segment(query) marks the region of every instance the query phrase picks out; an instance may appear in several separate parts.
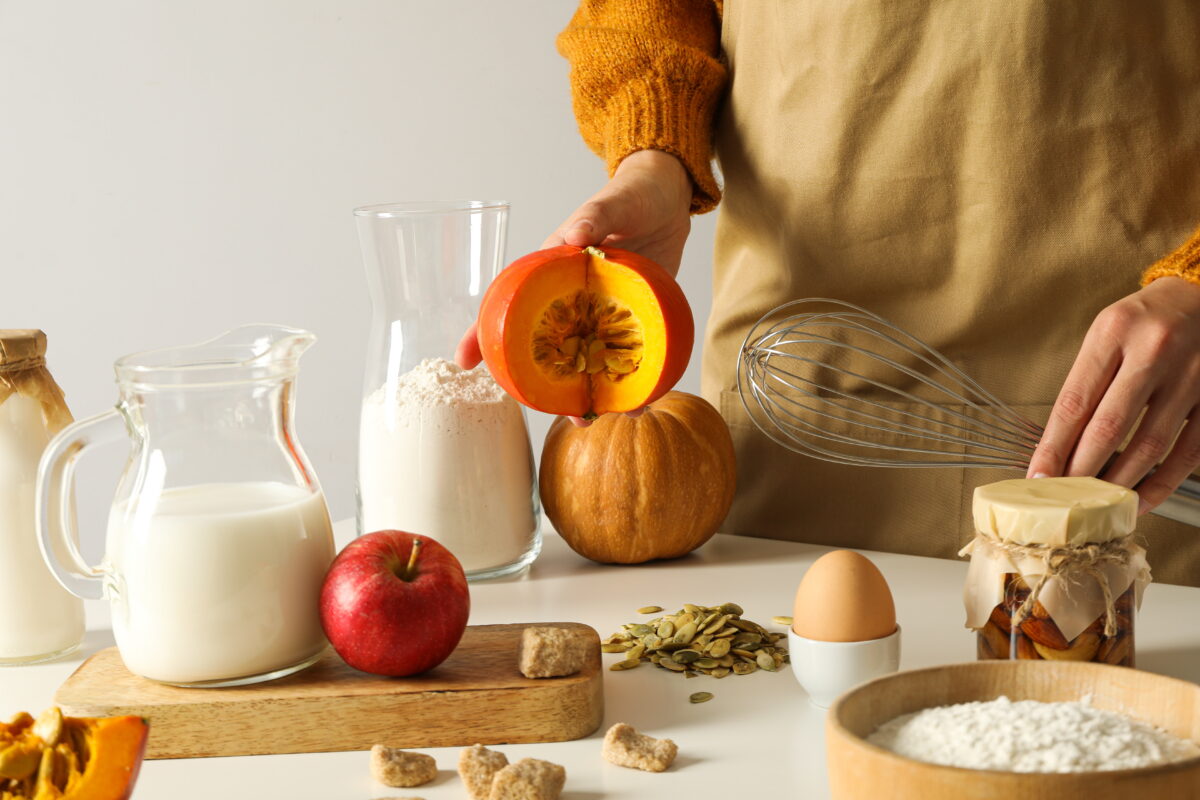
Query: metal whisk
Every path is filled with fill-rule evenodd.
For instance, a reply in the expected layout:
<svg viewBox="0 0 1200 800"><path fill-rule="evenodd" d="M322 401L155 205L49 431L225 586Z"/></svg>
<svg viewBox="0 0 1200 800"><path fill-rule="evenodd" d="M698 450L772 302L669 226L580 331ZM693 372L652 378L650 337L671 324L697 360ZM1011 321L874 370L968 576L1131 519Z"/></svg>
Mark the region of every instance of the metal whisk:
<svg viewBox="0 0 1200 800"><path fill-rule="evenodd" d="M748 415L765 435L789 450L839 464L882 467L992 467L1025 471L1043 429L1013 410L932 347L878 315L850 303L814 297L786 303L760 318L744 340L738 364L738 389ZM1190 479L1154 513L1200 527L1200 482Z"/></svg>

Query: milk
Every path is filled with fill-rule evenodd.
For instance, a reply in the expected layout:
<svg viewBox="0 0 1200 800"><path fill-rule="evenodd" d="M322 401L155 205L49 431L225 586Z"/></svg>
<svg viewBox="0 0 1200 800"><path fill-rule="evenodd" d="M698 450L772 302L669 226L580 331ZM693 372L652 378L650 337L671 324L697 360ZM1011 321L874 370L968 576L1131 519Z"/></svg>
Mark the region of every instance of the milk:
<svg viewBox="0 0 1200 800"><path fill-rule="evenodd" d="M67 592L55 579L44 561L38 545L35 524L35 496L37 469L41 454L50 438L44 424L40 402L15 393L0 405L0 662L37 660L72 648L82 639L84 625L83 602Z"/></svg>
<svg viewBox="0 0 1200 800"><path fill-rule="evenodd" d="M319 589L334 553L330 520L322 495L295 486L266 482L197 485L167 490L157 495L143 493L133 501L115 505L110 516L106 568L112 573L107 592L113 604L113 630L123 661L132 672L168 683L199 683L265 674L301 663L321 651L325 645L318 612Z"/></svg>

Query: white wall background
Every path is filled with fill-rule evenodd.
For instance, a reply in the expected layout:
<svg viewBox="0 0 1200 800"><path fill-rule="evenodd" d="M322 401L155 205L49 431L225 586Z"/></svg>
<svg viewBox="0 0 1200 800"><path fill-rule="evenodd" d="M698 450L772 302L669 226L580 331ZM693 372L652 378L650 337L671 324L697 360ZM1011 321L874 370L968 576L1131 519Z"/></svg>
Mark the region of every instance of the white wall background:
<svg viewBox="0 0 1200 800"><path fill-rule="evenodd" d="M311 329L320 339L304 360L298 402L298 430L327 492L335 520L353 515L357 420L369 309L351 209L360 204L409 199L510 199L509 260L531 250L604 181L603 165L580 141L571 112L566 64L553 45L575 7L573 0L506 0L502 2L430 2L426 0L208 0L204 2L0 0L0 327L41 327L49 334L51 367L78 418L98 412L115 402L111 362L128 352L198 341L247 321L273 321ZM114 448L80 470L80 499L87 552L98 553L100 525L125 451ZM713 218L698 217L680 276L702 329L710 302L709 271ZM698 392L698 341L692 366L679 388ZM531 412L535 449L550 419Z"/></svg>

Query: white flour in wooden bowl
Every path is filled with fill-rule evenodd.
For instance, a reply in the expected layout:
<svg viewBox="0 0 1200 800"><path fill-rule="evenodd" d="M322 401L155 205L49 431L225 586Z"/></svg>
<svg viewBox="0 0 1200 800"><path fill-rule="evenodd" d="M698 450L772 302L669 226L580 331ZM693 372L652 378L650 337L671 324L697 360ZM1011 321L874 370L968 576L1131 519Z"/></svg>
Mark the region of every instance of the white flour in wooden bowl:
<svg viewBox="0 0 1200 800"><path fill-rule="evenodd" d="M1200 756L1200 746L1125 715L1092 707L1088 697L1076 702L1012 701L1003 695L995 700L935 707L900 716L880 726L866 741L911 759L950 766L1005 771L1059 773L1125 769L1162 764Z"/></svg>

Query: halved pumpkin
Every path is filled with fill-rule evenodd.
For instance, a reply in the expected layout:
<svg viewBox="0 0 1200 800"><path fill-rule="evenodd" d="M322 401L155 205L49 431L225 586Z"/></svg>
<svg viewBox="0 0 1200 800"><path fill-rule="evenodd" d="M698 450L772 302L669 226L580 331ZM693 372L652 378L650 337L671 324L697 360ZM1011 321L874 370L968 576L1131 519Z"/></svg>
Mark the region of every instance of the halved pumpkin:
<svg viewBox="0 0 1200 800"><path fill-rule="evenodd" d="M30 798L34 800L127 800L133 790L144 754L148 731L148 724L140 717L81 718L63 717L58 708L50 708L34 720L28 713L21 712L8 724L0 724L0 798Z"/></svg>
<svg viewBox="0 0 1200 800"><path fill-rule="evenodd" d="M665 394L682 376L691 354L695 328L689 304L677 282L657 264L634 253L613 248L561 246L529 254L510 265L493 281L482 300L478 322L478 339L485 362L497 382L520 403L547 413L584 417L639 409Z"/></svg>

